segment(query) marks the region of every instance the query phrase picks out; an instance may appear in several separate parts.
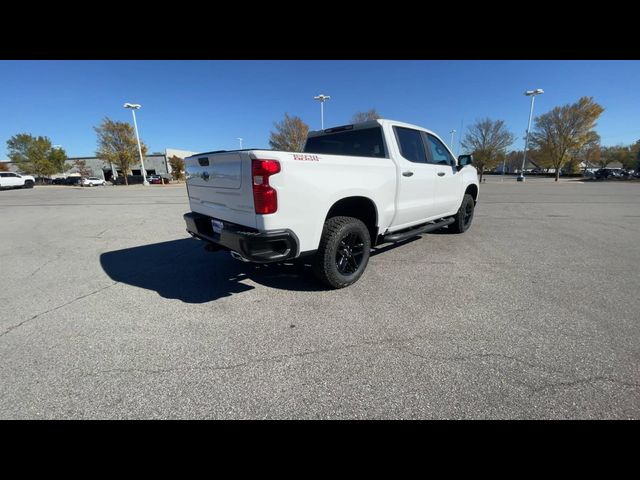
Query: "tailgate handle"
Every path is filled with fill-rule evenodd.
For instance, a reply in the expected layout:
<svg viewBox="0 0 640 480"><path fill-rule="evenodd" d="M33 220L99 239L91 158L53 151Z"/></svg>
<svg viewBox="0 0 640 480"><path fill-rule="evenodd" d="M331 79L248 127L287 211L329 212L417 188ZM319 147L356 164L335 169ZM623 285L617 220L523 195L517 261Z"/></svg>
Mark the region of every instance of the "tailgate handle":
<svg viewBox="0 0 640 480"><path fill-rule="evenodd" d="M205 166L209 166L209 159L208 157L204 157L202 158L198 158L199 165L205 167Z"/></svg>

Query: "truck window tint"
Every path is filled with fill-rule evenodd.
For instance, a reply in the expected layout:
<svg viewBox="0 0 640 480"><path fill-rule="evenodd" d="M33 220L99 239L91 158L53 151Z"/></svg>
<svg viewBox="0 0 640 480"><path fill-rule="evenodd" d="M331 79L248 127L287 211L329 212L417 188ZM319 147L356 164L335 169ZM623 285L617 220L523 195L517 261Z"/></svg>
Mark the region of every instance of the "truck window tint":
<svg viewBox="0 0 640 480"><path fill-rule="evenodd" d="M305 153L309 153L341 155L384 158L386 156L381 128L375 127L376 128L359 129L328 134L308 138L304 150Z"/></svg>
<svg viewBox="0 0 640 480"><path fill-rule="evenodd" d="M432 163L436 164L447 165L454 165L455 163L453 158L450 154L445 146L436 138L431 135L427 134L427 143L430 149L432 161Z"/></svg>
<svg viewBox="0 0 640 480"><path fill-rule="evenodd" d="M402 127L394 127L401 153L403 157L412 162L419 163L427 163L427 159L421 135L419 131Z"/></svg>

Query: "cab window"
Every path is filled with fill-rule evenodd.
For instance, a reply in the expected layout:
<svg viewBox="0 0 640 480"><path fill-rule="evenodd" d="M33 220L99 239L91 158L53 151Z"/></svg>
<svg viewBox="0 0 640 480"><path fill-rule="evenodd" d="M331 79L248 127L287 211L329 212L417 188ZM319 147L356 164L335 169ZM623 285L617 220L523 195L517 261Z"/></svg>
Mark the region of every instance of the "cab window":
<svg viewBox="0 0 640 480"><path fill-rule="evenodd" d="M455 165L455 162L452 156L442 142L435 137L429 134L425 134L426 138L426 143L429 149L431 158L430 159L430 163L442 165Z"/></svg>

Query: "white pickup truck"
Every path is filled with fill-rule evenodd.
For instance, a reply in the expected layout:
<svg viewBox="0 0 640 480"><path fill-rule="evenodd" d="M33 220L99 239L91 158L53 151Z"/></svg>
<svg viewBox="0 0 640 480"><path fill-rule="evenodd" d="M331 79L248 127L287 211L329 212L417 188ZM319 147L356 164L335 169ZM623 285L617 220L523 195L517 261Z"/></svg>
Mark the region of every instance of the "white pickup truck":
<svg viewBox="0 0 640 480"><path fill-rule="evenodd" d="M209 250L228 250L239 260L264 263L308 257L318 278L332 288L341 288L356 282L365 271L371 247L385 243L397 242L445 227L451 232L462 233L470 227L479 192L477 174L470 155L462 155L456 160L449 149L435 133L420 127L395 121L381 119L309 133L303 152L256 150L217 151L197 154L185 159L188 193L191 211L184 215L188 233L205 241Z"/></svg>

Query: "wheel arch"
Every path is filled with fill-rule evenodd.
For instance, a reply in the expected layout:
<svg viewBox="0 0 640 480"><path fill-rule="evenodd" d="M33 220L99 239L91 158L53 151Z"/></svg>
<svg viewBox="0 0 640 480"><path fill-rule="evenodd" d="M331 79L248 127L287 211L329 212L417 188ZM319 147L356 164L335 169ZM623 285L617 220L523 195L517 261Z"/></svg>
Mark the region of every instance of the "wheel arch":
<svg viewBox="0 0 640 480"><path fill-rule="evenodd" d="M336 201L329 209L325 217L324 222L333 217L340 216L347 216L357 218L364 223L369 231L372 247L376 242L378 234L378 213L376 205L370 198L362 196L349 196Z"/></svg>
<svg viewBox="0 0 640 480"><path fill-rule="evenodd" d="M464 194L468 194L472 196L474 203L477 203L479 190L477 185L473 184L469 184L466 188Z"/></svg>

